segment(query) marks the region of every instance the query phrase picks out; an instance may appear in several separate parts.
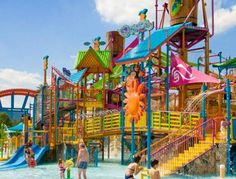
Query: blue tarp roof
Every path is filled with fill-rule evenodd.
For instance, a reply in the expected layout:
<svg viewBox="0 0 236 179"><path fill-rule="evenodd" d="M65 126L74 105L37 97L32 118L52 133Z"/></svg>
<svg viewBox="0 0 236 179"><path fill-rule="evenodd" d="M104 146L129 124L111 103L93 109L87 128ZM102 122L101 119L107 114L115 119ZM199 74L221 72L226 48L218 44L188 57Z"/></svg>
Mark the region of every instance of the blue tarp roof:
<svg viewBox="0 0 236 179"><path fill-rule="evenodd" d="M122 57L118 60L115 62L118 64L125 64L139 61L143 61L148 55L165 43L166 40L170 38L176 33L181 30L182 27L184 26L188 26L193 25L190 23L186 23L185 25L181 24L165 28L161 29L158 30L151 34L150 38L150 42L149 44L149 39L148 37L137 46ZM149 45L150 43L150 49L148 49Z"/></svg>
<svg viewBox="0 0 236 179"><path fill-rule="evenodd" d="M70 76L70 80L74 83L78 83L81 79L86 71L86 68L78 72L73 74Z"/></svg>
<svg viewBox="0 0 236 179"><path fill-rule="evenodd" d="M8 130L13 131L23 131L23 129L24 127L22 122L17 125L10 128L8 128Z"/></svg>

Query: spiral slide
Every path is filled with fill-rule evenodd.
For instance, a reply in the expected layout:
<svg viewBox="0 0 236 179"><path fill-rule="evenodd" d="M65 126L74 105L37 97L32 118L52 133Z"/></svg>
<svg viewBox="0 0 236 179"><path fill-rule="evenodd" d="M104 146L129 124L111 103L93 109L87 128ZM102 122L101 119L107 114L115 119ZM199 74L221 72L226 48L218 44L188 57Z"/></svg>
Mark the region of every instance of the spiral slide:
<svg viewBox="0 0 236 179"><path fill-rule="evenodd" d="M6 170L10 170L14 169L23 168L28 166L24 156L24 146L21 146L16 152L9 160L4 163L0 165L0 171ZM35 158L37 162L38 163L39 163L44 154L48 151L49 151L49 147L48 146L40 148L39 146L33 144L32 149L35 154Z"/></svg>

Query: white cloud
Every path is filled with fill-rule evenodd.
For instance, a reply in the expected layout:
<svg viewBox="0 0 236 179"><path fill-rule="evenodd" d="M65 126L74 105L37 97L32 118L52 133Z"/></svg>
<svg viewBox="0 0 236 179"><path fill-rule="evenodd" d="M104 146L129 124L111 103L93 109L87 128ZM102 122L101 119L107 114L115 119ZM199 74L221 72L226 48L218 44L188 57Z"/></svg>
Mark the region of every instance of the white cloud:
<svg viewBox="0 0 236 179"><path fill-rule="evenodd" d="M226 9L227 8L222 8L218 9L215 13L215 27L216 33L219 33L224 32L236 26L236 4L230 8Z"/></svg>
<svg viewBox="0 0 236 179"><path fill-rule="evenodd" d="M149 20L154 21L155 17L155 1L153 0L116 0L95 0L97 10L103 20L110 23L114 23L119 25L126 24L134 23L138 22L138 12L146 7L149 11L147 15ZM236 3L233 7L223 8L223 4L227 4L227 1L229 2L229 0L217 0L215 3L215 29L216 33L224 32L236 26ZM211 26L211 0L206 0L209 24ZM199 24L203 24L202 20L201 1L199 7L199 20L200 20ZM159 0L159 9L162 9L162 4L168 0ZM166 15L165 24L167 27L169 24L169 20L168 15ZM159 12L159 17L161 16L161 12Z"/></svg>
<svg viewBox="0 0 236 179"><path fill-rule="evenodd" d="M24 71L19 71L12 69L4 68L6 69L0 69L0 90L10 89L15 88L19 88L34 89L34 90L42 83L42 79L40 75L37 73L31 73ZM3 97L5 98L1 98L2 103L4 107L9 107L10 105L10 98L8 97ZM24 98L17 96L15 100L15 106L17 107L21 107L22 103Z"/></svg>
<svg viewBox="0 0 236 179"><path fill-rule="evenodd" d="M149 10L148 15L148 19L154 20L154 15L155 7L153 2L155 1L151 0L118 0L95 0L96 6L96 8L98 12L104 21L118 24L133 23L137 22L138 20L138 12L143 9L146 8Z"/></svg>

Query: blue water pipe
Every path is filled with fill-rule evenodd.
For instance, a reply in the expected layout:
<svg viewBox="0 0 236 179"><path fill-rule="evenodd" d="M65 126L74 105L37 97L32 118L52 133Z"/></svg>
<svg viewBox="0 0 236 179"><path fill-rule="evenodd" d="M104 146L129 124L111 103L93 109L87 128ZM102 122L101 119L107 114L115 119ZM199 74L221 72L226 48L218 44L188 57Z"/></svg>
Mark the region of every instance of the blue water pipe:
<svg viewBox="0 0 236 179"><path fill-rule="evenodd" d="M202 106L200 116L201 114L201 118L203 118L203 123L206 122L207 118L206 113L206 98L204 95L202 98ZM206 89L207 91L207 87L204 83L202 86L202 93L205 93ZM203 129L203 136L205 139L206 130L205 132L206 127L206 124L204 124Z"/></svg>
<svg viewBox="0 0 236 179"><path fill-rule="evenodd" d="M170 58L169 54L170 48L168 43L166 46L166 52L167 50L166 55L167 53L166 60L166 70L165 68L166 74L166 81L165 85L166 97L166 101L165 99L166 103L166 111L169 111L169 64Z"/></svg>
<svg viewBox="0 0 236 179"><path fill-rule="evenodd" d="M147 98L147 168L150 169L151 157L151 89L152 91L151 82L151 77L152 61L150 60L149 59L147 63L148 69L148 76L147 87L148 91Z"/></svg>
<svg viewBox="0 0 236 179"><path fill-rule="evenodd" d="M131 155L134 156L135 152L135 123L133 118L132 123L131 137L132 141L131 139Z"/></svg>
<svg viewBox="0 0 236 179"><path fill-rule="evenodd" d="M56 143L58 140L58 132L57 128L59 124L59 83L61 79L59 76L58 79L56 75L55 74L56 84L56 96L55 94L56 101L56 107L55 105L56 111L56 115L55 113L56 117L55 131L56 135Z"/></svg>
<svg viewBox="0 0 236 179"><path fill-rule="evenodd" d="M94 152L95 163L95 167L98 167L98 149L97 146Z"/></svg>
<svg viewBox="0 0 236 179"><path fill-rule="evenodd" d="M33 111L32 125L32 129L35 130L36 124L36 114L37 102L37 98L38 97L34 96ZM33 143L35 143L35 132L32 133L33 137Z"/></svg>
<svg viewBox="0 0 236 179"><path fill-rule="evenodd" d="M125 116L124 109L124 101L123 103L124 99L125 87L122 87L122 92L121 101L122 103L120 115L121 117L120 116L121 132L122 133L121 140L121 164L124 165L124 142L125 138L124 140L125 134L124 128L125 122L125 118L124 114ZM125 78L126 74L124 73L126 73L125 69L125 65L122 65L122 81L120 82L124 83Z"/></svg>
<svg viewBox="0 0 236 179"><path fill-rule="evenodd" d="M41 124L44 124L44 118L43 120L44 114L44 96L45 86L42 86L41 93Z"/></svg>
<svg viewBox="0 0 236 179"><path fill-rule="evenodd" d="M222 63L222 52L219 52L219 63ZM219 70L218 69L219 73L219 79L221 79L221 71Z"/></svg>
<svg viewBox="0 0 236 179"><path fill-rule="evenodd" d="M230 109L230 91L231 93L230 84L230 80L228 79L226 79L226 117L228 124L229 124L230 124L231 116ZM230 162L231 164L230 155L230 150L231 146L230 141L230 126L231 125L228 125L227 130L227 175L230 175ZM226 75L228 75L228 69L226 69Z"/></svg>

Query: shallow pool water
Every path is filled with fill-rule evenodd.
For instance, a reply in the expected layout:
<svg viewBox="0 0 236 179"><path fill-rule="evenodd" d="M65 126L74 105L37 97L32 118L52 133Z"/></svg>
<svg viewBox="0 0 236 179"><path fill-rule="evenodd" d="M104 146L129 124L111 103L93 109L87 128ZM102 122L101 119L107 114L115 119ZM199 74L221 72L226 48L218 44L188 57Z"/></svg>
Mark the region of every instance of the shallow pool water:
<svg viewBox="0 0 236 179"><path fill-rule="evenodd" d="M35 168L31 169L32 168L26 168L14 170L6 171L0 171L0 179L58 179L59 177L59 171L57 165L58 164L48 164L46 165L40 165ZM124 179L124 171L126 167L121 165L117 163L99 163L99 167L89 167L87 171L87 173L88 179ZM220 177L213 176L209 177L203 176L205 177L189 176L171 176L167 177L163 177L167 179L182 178L208 178L215 179ZM72 175L73 179L77 179L77 170L76 168L72 168L71 173L71 177ZM137 176L136 179L140 179L140 176ZM229 178L235 178L233 177L226 177Z"/></svg>

